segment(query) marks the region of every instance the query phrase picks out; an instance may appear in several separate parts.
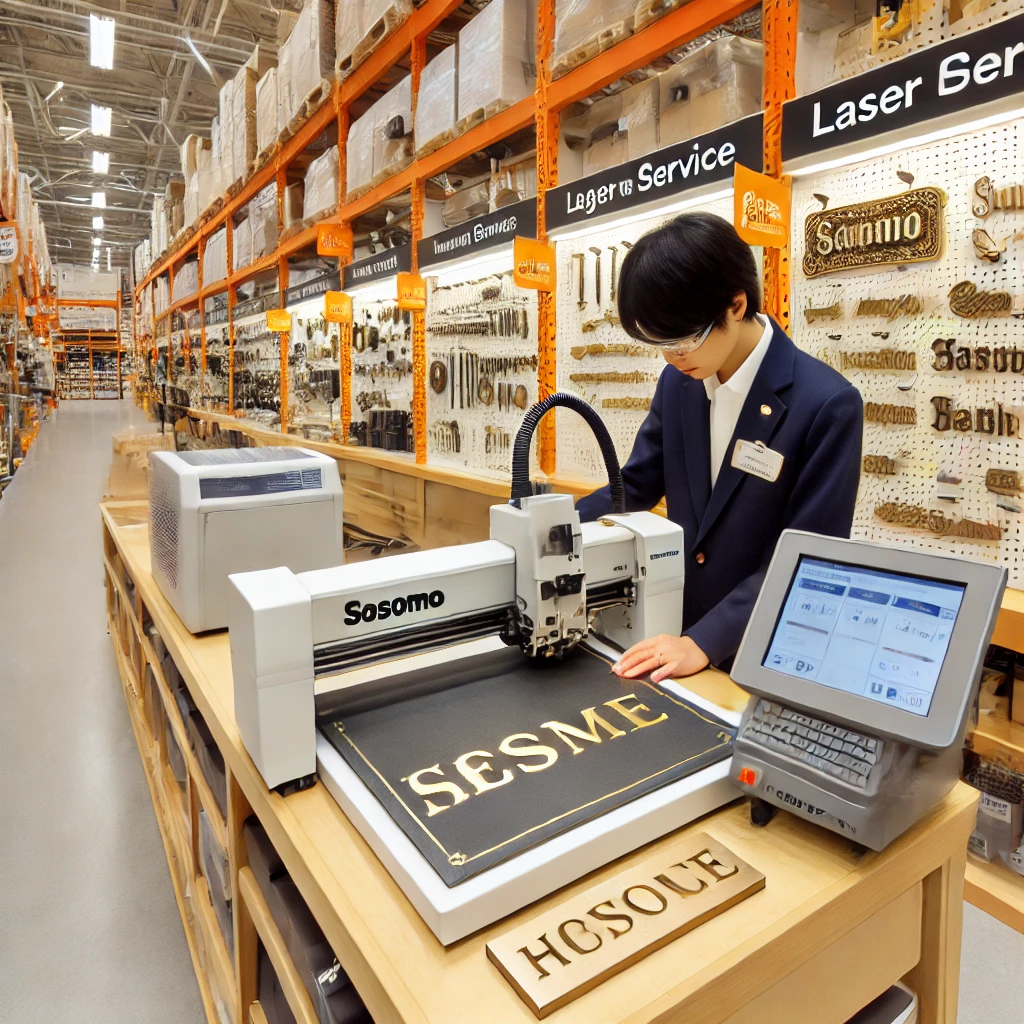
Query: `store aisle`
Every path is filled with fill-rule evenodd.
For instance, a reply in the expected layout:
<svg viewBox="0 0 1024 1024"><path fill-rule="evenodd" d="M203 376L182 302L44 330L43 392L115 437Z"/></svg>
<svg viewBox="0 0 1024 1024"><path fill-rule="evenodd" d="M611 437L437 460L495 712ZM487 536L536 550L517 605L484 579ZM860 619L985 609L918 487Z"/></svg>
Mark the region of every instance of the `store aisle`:
<svg viewBox="0 0 1024 1024"><path fill-rule="evenodd" d="M43 425L34 448L0 502L0 911L0 1022L14 1024L145 1022L149 1024L200 1024L204 1014L149 794L121 690L106 627L98 508L109 468L112 434L129 426L152 430L131 402L63 402L55 418Z"/></svg>

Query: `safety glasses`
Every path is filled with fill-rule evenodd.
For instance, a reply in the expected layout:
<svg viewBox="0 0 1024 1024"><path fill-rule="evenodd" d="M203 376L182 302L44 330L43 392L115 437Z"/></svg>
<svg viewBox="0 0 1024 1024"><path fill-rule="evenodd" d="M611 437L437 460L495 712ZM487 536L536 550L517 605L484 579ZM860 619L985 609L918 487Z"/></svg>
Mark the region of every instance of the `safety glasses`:
<svg viewBox="0 0 1024 1024"><path fill-rule="evenodd" d="M689 354L695 351L703 344L716 324L710 323L706 329L699 334L687 338L668 340L652 338L640 324L636 325L647 341L657 346L660 351L668 355L681 356Z"/></svg>

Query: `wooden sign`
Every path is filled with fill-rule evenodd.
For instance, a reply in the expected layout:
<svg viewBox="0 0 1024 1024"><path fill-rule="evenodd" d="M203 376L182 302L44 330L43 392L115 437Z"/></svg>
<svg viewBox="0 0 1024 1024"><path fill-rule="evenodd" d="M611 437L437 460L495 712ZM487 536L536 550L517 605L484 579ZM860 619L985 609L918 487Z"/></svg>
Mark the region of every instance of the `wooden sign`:
<svg viewBox="0 0 1024 1024"><path fill-rule="evenodd" d="M888 524L912 530L924 531L946 537L978 541L1001 540L1003 529L997 525L989 523L981 523L966 519L955 520L944 516L941 512L905 503L888 502L875 507L874 515Z"/></svg>
<svg viewBox="0 0 1024 1024"><path fill-rule="evenodd" d="M538 1018L543 1018L639 960L764 888L764 876L706 833L698 833L649 856L620 873L543 912L486 944L487 955Z"/></svg>
<svg viewBox="0 0 1024 1024"><path fill-rule="evenodd" d="M875 475L896 475L898 468L896 461L888 456L873 454L865 454L862 460L862 472Z"/></svg>
<svg viewBox="0 0 1024 1024"><path fill-rule="evenodd" d="M291 331L291 314L284 309L266 310L267 326L270 331L282 333Z"/></svg>
<svg viewBox="0 0 1024 1024"><path fill-rule="evenodd" d="M850 369L859 370L911 371L916 370L916 352L889 348L879 350L850 352L846 351L840 352L840 370Z"/></svg>
<svg viewBox="0 0 1024 1024"><path fill-rule="evenodd" d="M991 492L1006 495L1015 495L1021 491L1020 473L1013 470L987 469L985 480L986 488Z"/></svg>
<svg viewBox="0 0 1024 1024"><path fill-rule="evenodd" d="M19 248L16 226L14 222L8 222L0 225L0 264L11 264L17 259Z"/></svg>
<svg viewBox="0 0 1024 1024"><path fill-rule="evenodd" d="M912 406L906 406L889 404L873 403L868 402L864 407L864 421L882 424L916 425L916 408Z"/></svg>
<svg viewBox="0 0 1024 1024"><path fill-rule="evenodd" d="M352 229L348 224L328 223L320 223L317 229L317 252L319 256L337 257L346 260L351 260L354 250Z"/></svg>
<svg viewBox="0 0 1024 1024"><path fill-rule="evenodd" d="M555 285L555 263L553 247L540 242L536 239L516 235L514 242L514 283L520 287L549 292L553 290Z"/></svg>
<svg viewBox="0 0 1024 1024"><path fill-rule="evenodd" d="M325 319L330 323L351 323L353 318L352 299L347 293L336 291L328 291L325 296Z"/></svg>
<svg viewBox="0 0 1024 1024"><path fill-rule="evenodd" d="M397 282L398 305L400 309L410 311L424 311L426 304L426 287L423 277L415 273L397 273Z"/></svg>
<svg viewBox="0 0 1024 1024"><path fill-rule="evenodd" d="M967 319L978 319L986 317L999 317L1009 315L1013 307L1013 300L1009 293L997 290L989 291L978 290L977 286L971 281L962 281L955 285L948 294L950 308L955 315Z"/></svg>
<svg viewBox="0 0 1024 1024"><path fill-rule="evenodd" d="M751 245L775 248L781 248L788 244L791 194L787 183L753 170L737 162L734 166L734 225L741 238Z"/></svg>
<svg viewBox="0 0 1024 1024"><path fill-rule="evenodd" d="M938 259L943 250L945 193L937 187L924 187L877 200L812 213L805 221L805 252L802 265L805 276L811 278L843 270L889 264L907 264Z"/></svg>

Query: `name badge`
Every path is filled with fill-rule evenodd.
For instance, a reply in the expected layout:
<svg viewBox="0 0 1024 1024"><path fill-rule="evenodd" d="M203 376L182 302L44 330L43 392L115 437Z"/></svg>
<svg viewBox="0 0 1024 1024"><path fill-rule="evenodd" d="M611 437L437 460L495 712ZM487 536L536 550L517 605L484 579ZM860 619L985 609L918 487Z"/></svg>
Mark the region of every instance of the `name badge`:
<svg viewBox="0 0 1024 1024"><path fill-rule="evenodd" d="M760 441L751 442L737 439L730 464L735 468L770 482L775 482L780 474L784 459L783 455L767 447Z"/></svg>

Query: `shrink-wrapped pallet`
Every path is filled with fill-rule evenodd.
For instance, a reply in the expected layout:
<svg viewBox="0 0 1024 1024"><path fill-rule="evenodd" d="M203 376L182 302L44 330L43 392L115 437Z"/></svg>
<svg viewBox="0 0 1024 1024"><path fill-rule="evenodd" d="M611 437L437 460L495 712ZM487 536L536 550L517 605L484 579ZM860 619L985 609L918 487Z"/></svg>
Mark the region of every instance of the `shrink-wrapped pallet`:
<svg viewBox="0 0 1024 1024"><path fill-rule="evenodd" d="M533 93L536 75L535 54L536 12L532 0L492 0L489 4L460 30L458 40L458 112L460 129L465 130Z"/></svg>
<svg viewBox="0 0 1024 1024"><path fill-rule="evenodd" d="M338 75L343 79L362 63L385 38L409 16L413 6L410 0L337 0L335 44Z"/></svg>
<svg viewBox="0 0 1024 1024"><path fill-rule="evenodd" d="M222 228L210 235L204 253L204 287L222 280L228 277L226 228Z"/></svg>
<svg viewBox="0 0 1024 1024"><path fill-rule="evenodd" d="M426 65L421 75L415 118L415 149L417 157L426 155L455 138L457 133L458 47L452 44Z"/></svg>
<svg viewBox="0 0 1024 1024"><path fill-rule="evenodd" d="M411 163L413 158L413 126L411 76L407 75L387 92L372 108L375 115L375 125L373 133L373 185L379 184Z"/></svg>
<svg viewBox="0 0 1024 1024"><path fill-rule="evenodd" d="M323 155L311 162L306 172L303 206L303 219L305 220L336 206L338 202L339 154L336 146L330 146Z"/></svg>
<svg viewBox="0 0 1024 1024"><path fill-rule="evenodd" d="M445 200L442 209L442 218L445 227L452 227L474 218L484 215L490 211L491 183L488 175L476 180L465 184Z"/></svg>
<svg viewBox="0 0 1024 1024"><path fill-rule="evenodd" d="M574 149L583 151L583 174L588 175L645 155L658 147L658 123L659 87L656 79L648 79L612 96L595 101L582 115L562 121L561 136Z"/></svg>
<svg viewBox="0 0 1024 1024"><path fill-rule="evenodd" d="M373 175L373 133L376 120L374 108L372 107L351 124L348 133L346 149L346 191L349 202L369 189Z"/></svg>
<svg viewBox="0 0 1024 1024"><path fill-rule="evenodd" d="M190 134L185 140L181 147L181 162L182 172L186 185L197 173L201 153L205 150L209 150L211 146L211 141L195 134Z"/></svg>
<svg viewBox="0 0 1024 1024"><path fill-rule="evenodd" d="M258 193L248 204L249 214L248 220L251 226L252 242L251 254L254 261L266 256L276 247L278 238L277 199L277 182L271 182Z"/></svg>
<svg viewBox="0 0 1024 1024"><path fill-rule="evenodd" d="M632 33L634 9L637 0L555 0L555 31L553 49L552 76L557 78L624 39Z"/></svg>
<svg viewBox="0 0 1024 1024"><path fill-rule="evenodd" d="M707 43L658 76L660 129L658 144L662 147L698 136L761 110L764 54L763 42L728 35Z"/></svg>
<svg viewBox="0 0 1024 1024"><path fill-rule="evenodd" d="M281 52L287 51L287 56L279 63L279 71L287 63L289 76L287 118L291 119L300 112L303 104L325 79L333 80L334 72L335 28L334 23L334 0L307 0Z"/></svg>
<svg viewBox="0 0 1024 1024"><path fill-rule="evenodd" d="M232 98L232 181L247 178L250 166L257 155L256 112L256 74L249 66L242 66L235 77Z"/></svg>
<svg viewBox="0 0 1024 1024"><path fill-rule="evenodd" d="M189 260L180 266L174 276L173 286L172 301L176 302L194 295L198 292L198 260Z"/></svg>
<svg viewBox="0 0 1024 1024"><path fill-rule="evenodd" d="M248 266L252 263L252 229L250 221L246 219L235 225L233 232L233 273Z"/></svg>
<svg viewBox="0 0 1024 1024"><path fill-rule="evenodd" d="M257 153L263 153L275 143L280 132L279 123L278 72L276 68L271 68L258 82L256 88L256 117Z"/></svg>

